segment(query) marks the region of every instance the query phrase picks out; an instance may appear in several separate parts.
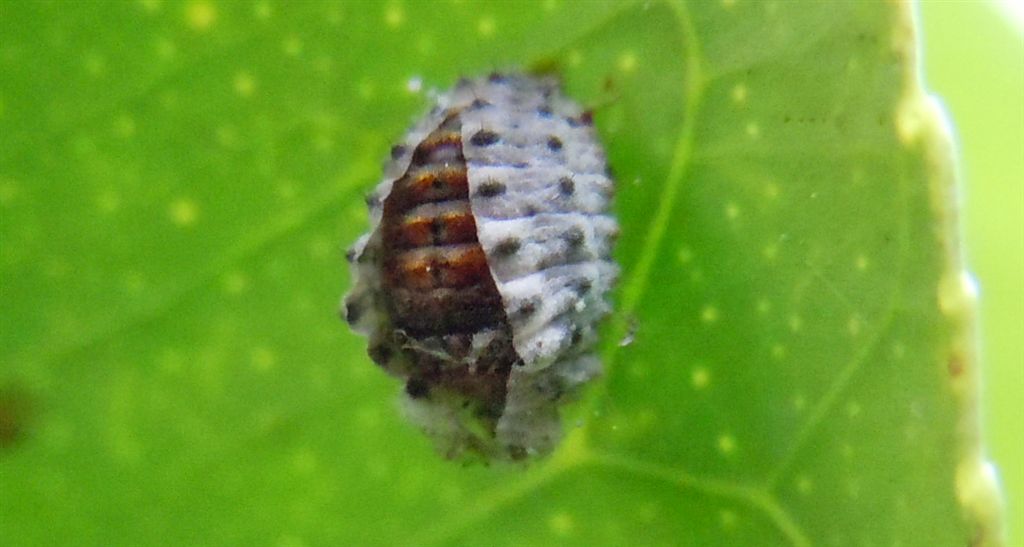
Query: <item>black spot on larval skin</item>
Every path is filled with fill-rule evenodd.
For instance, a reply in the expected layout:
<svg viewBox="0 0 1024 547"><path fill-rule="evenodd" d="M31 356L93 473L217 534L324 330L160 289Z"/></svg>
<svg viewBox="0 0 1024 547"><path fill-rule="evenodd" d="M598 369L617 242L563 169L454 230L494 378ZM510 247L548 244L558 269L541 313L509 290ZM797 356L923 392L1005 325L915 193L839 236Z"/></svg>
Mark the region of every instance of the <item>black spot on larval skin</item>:
<svg viewBox="0 0 1024 547"><path fill-rule="evenodd" d="M581 297L585 295L590 291L592 287L592 283L590 279L581 277L573 280L569 285L572 290L579 296Z"/></svg>
<svg viewBox="0 0 1024 547"><path fill-rule="evenodd" d="M539 299L530 299L521 303L512 314L511 319L519 321L523 320L533 315L537 310L540 304Z"/></svg>
<svg viewBox="0 0 1024 547"><path fill-rule="evenodd" d="M559 190L562 195L566 197L572 196L575 191L575 185L573 180L569 177L563 177L559 179Z"/></svg>
<svg viewBox="0 0 1024 547"><path fill-rule="evenodd" d="M489 130L483 129L476 132L470 139L471 144L475 146L489 146L499 141L500 137L497 133Z"/></svg>
<svg viewBox="0 0 1024 547"><path fill-rule="evenodd" d="M345 305L345 319L350 325L358 322L361 317L363 312L362 306L355 302L347 302Z"/></svg>
<svg viewBox="0 0 1024 547"><path fill-rule="evenodd" d="M380 198L375 194L371 193L366 195L364 199L366 204L368 208L373 209L377 209L380 205Z"/></svg>
<svg viewBox="0 0 1024 547"><path fill-rule="evenodd" d="M407 147L403 145L394 145L391 149L390 154L392 159L396 160L403 156L407 152Z"/></svg>
<svg viewBox="0 0 1024 547"><path fill-rule="evenodd" d="M394 353L391 347L385 344L380 344L378 345L370 346L368 349L368 353L372 360L379 365L383 366L390 362Z"/></svg>
<svg viewBox="0 0 1024 547"><path fill-rule="evenodd" d="M502 83L506 81L506 76L500 73L496 72L492 72L488 77L488 81L492 83Z"/></svg>
<svg viewBox="0 0 1024 547"><path fill-rule="evenodd" d="M484 197L494 197L505 193L506 189L505 184L499 181L491 179L480 184L477 191L477 195Z"/></svg>
<svg viewBox="0 0 1024 547"><path fill-rule="evenodd" d="M488 101L478 98L471 103L469 109L472 110L478 110L492 105Z"/></svg>
<svg viewBox="0 0 1024 547"><path fill-rule="evenodd" d="M418 399L426 397L429 393L429 385L423 380L416 378L410 378L407 383L405 389L407 394L414 399Z"/></svg>
<svg viewBox="0 0 1024 547"><path fill-rule="evenodd" d="M499 257L508 257L518 252L521 246L521 242L515 238L508 238L498 243L493 250L494 254Z"/></svg>
<svg viewBox="0 0 1024 547"><path fill-rule="evenodd" d="M355 262L356 258L356 252L355 248L350 248L346 250L345 257L347 262L351 264Z"/></svg>
<svg viewBox="0 0 1024 547"><path fill-rule="evenodd" d="M556 136L553 135L548 138L547 143L547 147L552 151L560 151L563 147L563 141Z"/></svg>
<svg viewBox="0 0 1024 547"><path fill-rule="evenodd" d="M543 105L537 109L537 113L542 117L547 118L552 116L553 112L551 108L547 105Z"/></svg>
<svg viewBox="0 0 1024 547"><path fill-rule="evenodd" d="M562 234L562 239L573 249L579 248L585 242L585 235L582 229L578 227L572 227Z"/></svg>

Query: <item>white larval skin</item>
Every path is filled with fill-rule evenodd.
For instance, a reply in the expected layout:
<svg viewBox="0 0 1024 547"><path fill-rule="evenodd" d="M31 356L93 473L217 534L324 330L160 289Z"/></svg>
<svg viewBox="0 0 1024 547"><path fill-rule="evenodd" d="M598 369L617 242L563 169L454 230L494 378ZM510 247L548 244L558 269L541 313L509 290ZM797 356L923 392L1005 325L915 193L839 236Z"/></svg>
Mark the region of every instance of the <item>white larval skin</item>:
<svg viewBox="0 0 1024 547"><path fill-rule="evenodd" d="M371 197L371 231L356 242L351 253L357 283L345 302L357 302L365 311L353 327L374 341L388 335L386 321L374 304L381 285L371 257L379 250L382 204L394 181L407 170L414 148L451 113L459 111L471 206L481 244L511 325L514 348L524 364L511 368L505 408L497 424L497 452L513 448L537 455L549 452L562 437L557 404L585 382L600 373L600 363L593 353L598 322L610 311L605 297L617 277L618 268L611 260L611 247L618 231L616 220L608 214L614 184L607 174L606 159L592 126L583 121L583 109L562 95L554 79L523 76L504 76L461 81L452 91L438 97L438 106L404 137L401 151L385 169L384 178ZM410 416L456 454L477 436L465 428L457 410L438 401L406 399ZM402 362L384 366L397 376L406 376ZM481 131L497 136L491 139L473 139ZM479 190L503 186L501 194Z"/></svg>

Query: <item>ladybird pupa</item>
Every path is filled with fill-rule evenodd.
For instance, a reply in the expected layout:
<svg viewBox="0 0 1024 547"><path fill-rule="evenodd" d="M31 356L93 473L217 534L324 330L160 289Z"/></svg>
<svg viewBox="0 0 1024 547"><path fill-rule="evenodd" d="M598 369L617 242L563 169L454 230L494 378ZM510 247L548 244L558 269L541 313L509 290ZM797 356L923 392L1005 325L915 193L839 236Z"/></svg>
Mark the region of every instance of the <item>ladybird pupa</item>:
<svg viewBox="0 0 1024 547"><path fill-rule="evenodd" d="M371 228L348 252L355 284L344 300L343 315L354 330L368 336L370 358L405 382L404 405L411 419L420 425L450 458L471 452L495 459L516 459L551 452L562 436L558 407L582 385L600 373L600 363L593 353L598 322L610 311L606 296L619 272L610 255L619 226L609 212L613 184L588 114L562 94L555 79L517 75L496 75L464 81L437 99L437 105L394 146L382 180L368 198Z"/></svg>

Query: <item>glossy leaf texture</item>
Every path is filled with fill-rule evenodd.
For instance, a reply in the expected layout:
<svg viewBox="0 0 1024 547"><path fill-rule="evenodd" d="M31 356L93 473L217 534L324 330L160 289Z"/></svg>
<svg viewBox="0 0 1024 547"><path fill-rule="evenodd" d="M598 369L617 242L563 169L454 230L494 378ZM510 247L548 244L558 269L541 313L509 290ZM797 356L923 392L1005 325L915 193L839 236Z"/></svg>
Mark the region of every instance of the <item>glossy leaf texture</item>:
<svg viewBox="0 0 1024 547"><path fill-rule="evenodd" d="M971 297L961 281L949 138L917 79L911 8L899 3L768 2L314 3L145 0L131 3L0 3L0 311L0 531L6 545L340 545L954 545L999 543L997 504L978 455ZM616 207L624 232L616 255L625 270L603 346L606 376L566 412L567 440L552 458L527 466L459 466L443 460L397 410L398 386L366 358L365 343L337 318L337 304L349 281L341 250L366 228L364 193L374 185L390 144L430 105L430 90L448 88L459 76L541 66L562 74L568 94L596 108L596 122L619 182Z"/></svg>

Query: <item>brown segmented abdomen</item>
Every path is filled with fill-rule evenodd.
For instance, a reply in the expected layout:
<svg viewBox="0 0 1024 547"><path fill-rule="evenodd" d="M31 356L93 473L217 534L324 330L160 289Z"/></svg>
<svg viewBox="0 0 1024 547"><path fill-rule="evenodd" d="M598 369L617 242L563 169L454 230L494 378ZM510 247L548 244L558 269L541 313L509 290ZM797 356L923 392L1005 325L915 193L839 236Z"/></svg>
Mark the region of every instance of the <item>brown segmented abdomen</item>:
<svg viewBox="0 0 1024 547"><path fill-rule="evenodd" d="M389 314L392 328L401 332L402 338L393 342L407 353L414 366L407 385L411 396L425 397L435 390L454 392L478 401L480 415L495 417L503 404L509 369L515 360L510 331L501 300L479 242L469 200L465 160L463 154L458 113L450 116L416 148L408 171L395 182L383 204L381 274L384 303ZM469 355L475 334L490 338L484 349L494 356L485 371L474 365L453 363L435 353L414 349L434 346L452 356Z"/></svg>

